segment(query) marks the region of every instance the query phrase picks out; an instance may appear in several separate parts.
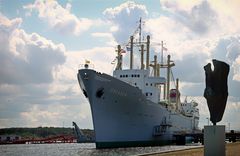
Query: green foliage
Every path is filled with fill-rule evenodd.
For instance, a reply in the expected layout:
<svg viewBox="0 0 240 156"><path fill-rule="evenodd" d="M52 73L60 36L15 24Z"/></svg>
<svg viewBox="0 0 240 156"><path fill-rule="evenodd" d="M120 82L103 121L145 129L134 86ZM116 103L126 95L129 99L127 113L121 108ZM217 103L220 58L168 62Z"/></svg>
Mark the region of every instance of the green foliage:
<svg viewBox="0 0 240 156"><path fill-rule="evenodd" d="M53 127L39 127L37 128L8 128L0 129L0 135L18 135L22 137L23 138L45 138L53 136L64 135L74 135L74 130L73 128L69 128ZM82 130L85 135L90 137L94 137L94 131L89 129L84 129Z"/></svg>

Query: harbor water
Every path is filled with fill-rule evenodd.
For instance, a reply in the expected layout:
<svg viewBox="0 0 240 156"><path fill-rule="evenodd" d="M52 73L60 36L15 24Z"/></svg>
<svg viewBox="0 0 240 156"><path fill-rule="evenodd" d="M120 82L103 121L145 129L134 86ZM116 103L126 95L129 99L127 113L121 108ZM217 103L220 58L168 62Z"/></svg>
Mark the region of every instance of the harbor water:
<svg viewBox="0 0 240 156"><path fill-rule="evenodd" d="M57 156L109 156L119 156L138 155L150 153L161 152L171 151L185 149L200 147L202 145L198 144L191 144L183 146L178 146L174 145L168 146L146 147L121 148L111 149L96 149L94 143L63 143L61 144L32 144L4 145L0 145L0 155L3 156Z"/></svg>

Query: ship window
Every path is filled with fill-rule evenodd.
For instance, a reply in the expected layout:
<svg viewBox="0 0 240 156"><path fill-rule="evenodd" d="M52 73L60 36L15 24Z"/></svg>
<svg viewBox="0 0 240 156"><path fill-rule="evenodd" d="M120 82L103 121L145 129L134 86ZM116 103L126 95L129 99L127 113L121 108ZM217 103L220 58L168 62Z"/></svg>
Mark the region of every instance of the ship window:
<svg viewBox="0 0 240 156"><path fill-rule="evenodd" d="M146 93L146 96L148 96L148 93Z"/></svg>
<svg viewBox="0 0 240 156"><path fill-rule="evenodd" d="M125 75L122 76L125 77Z"/></svg>
<svg viewBox="0 0 240 156"><path fill-rule="evenodd" d="M133 74L130 76L133 77Z"/></svg>
<svg viewBox="0 0 240 156"><path fill-rule="evenodd" d="M137 85L137 83L134 84Z"/></svg>
<svg viewBox="0 0 240 156"><path fill-rule="evenodd" d="M146 86L148 86L148 83L146 83Z"/></svg>
<svg viewBox="0 0 240 156"><path fill-rule="evenodd" d="M125 76L128 77L128 75Z"/></svg>
<svg viewBox="0 0 240 156"><path fill-rule="evenodd" d="M137 76L138 77L140 77L139 73Z"/></svg>
<svg viewBox="0 0 240 156"><path fill-rule="evenodd" d="M152 86L152 82L150 85Z"/></svg>
<svg viewBox="0 0 240 156"><path fill-rule="evenodd" d="M120 79L122 76L123 75L120 75Z"/></svg>
<svg viewBox="0 0 240 156"><path fill-rule="evenodd" d="M152 96L152 93L149 94Z"/></svg>

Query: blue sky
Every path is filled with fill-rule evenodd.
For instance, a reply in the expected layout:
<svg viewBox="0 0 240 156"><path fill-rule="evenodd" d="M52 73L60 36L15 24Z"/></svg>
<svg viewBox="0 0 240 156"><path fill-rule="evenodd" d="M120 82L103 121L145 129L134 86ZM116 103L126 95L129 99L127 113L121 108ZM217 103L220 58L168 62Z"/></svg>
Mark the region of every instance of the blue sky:
<svg viewBox="0 0 240 156"><path fill-rule="evenodd" d="M92 122L90 108L79 87L76 76L79 65L88 59L95 65L95 69L111 75L115 65L110 65L115 56L115 49L117 44L124 44L137 27L137 22L141 16L145 22L143 33L151 35L152 44L164 41L168 50L165 55L171 54L176 65L173 69L176 77L180 78L180 90L183 97L188 96L189 100L193 99L199 103L200 115L200 127L207 123L206 119L209 115L206 102L202 95L205 87L203 66L215 58L226 62L230 65L229 84L229 96L227 106L221 124L227 125L230 121L232 129L240 129L240 122L235 119L240 119L240 24L238 11L240 4L238 0L231 0L231 4L223 0L197 0L193 1L183 0L151 0L147 1L141 0L130 1L110 0L91 0L87 1L69 0L56 1L52 0L46 1L39 0L33 1L16 1L0 0L0 84L0 128L9 127L64 126L70 127L72 121L77 122L81 128L92 128ZM151 51L159 55L160 47L153 44ZM125 67L128 66L129 55L125 54L124 59ZM137 54L134 59L140 60ZM138 68L140 64L136 64L134 68Z"/></svg>
<svg viewBox="0 0 240 156"><path fill-rule="evenodd" d="M85 32L80 36L74 36L68 35L63 38L62 35L52 29L49 29L48 25L45 22L38 19L38 13L33 11L32 16L26 16L26 11L23 6L33 3L33 1L5 1L7 0L1 2L1 13L10 18L18 17L22 18L24 22L22 22L21 26L25 31L30 33L35 32L49 39L54 40L55 43L63 43L70 50L80 50L93 47L91 46L98 46L103 43L94 42L93 41L91 45L87 44L95 39L87 34L94 32L99 31L109 32L109 27L103 26L94 26ZM83 1L74 0L70 1L62 0L61 1L57 1L60 6L64 7L68 4L71 4L71 11L75 16L83 18L88 18L94 20L104 20L103 11L107 8L120 5L125 1L118 0L114 1L110 0L95 0L87 1L81 0ZM154 0L150 3L146 3L146 7L151 9L151 12L149 16L153 16L159 12L160 8L160 2ZM138 3L143 5L144 0L139 0Z"/></svg>

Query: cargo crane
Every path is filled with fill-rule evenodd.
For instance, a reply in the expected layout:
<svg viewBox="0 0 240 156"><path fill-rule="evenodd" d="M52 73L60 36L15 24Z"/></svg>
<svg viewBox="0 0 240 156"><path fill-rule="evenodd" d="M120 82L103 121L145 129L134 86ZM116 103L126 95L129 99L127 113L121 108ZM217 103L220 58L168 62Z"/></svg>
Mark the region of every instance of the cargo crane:
<svg viewBox="0 0 240 156"><path fill-rule="evenodd" d="M77 143L82 143L87 141L85 140L87 140L85 136L78 126L75 122L73 122L74 130L75 135L77 139Z"/></svg>

